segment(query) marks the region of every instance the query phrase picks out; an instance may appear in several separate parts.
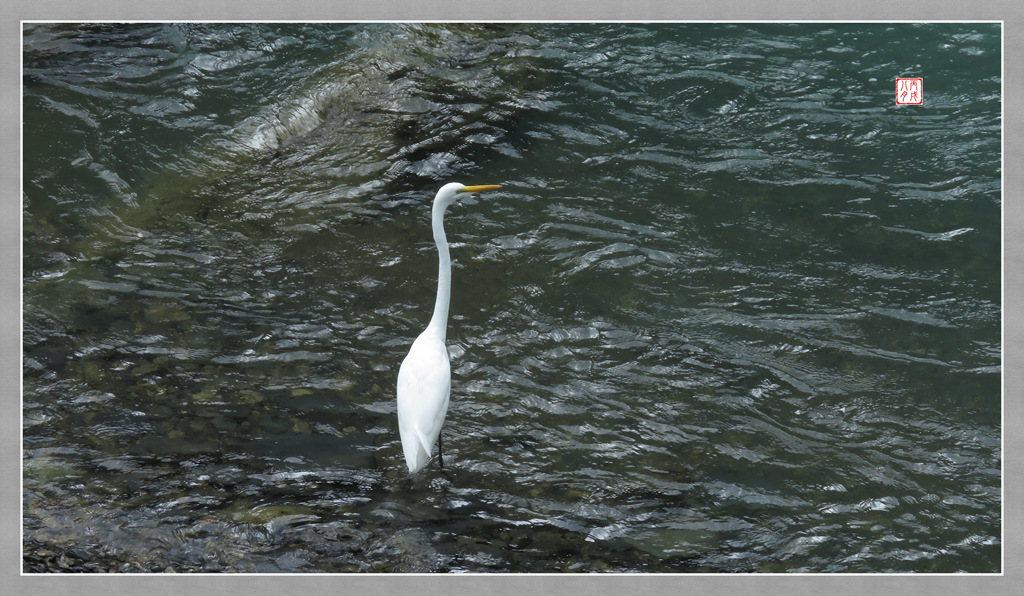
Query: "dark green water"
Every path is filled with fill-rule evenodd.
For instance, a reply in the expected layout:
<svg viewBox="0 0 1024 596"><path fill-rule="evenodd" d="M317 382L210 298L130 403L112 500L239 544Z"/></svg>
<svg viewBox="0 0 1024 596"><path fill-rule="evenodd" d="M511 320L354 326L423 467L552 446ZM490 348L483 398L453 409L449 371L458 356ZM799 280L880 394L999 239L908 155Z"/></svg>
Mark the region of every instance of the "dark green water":
<svg viewBox="0 0 1024 596"><path fill-rule="evenodd" d="M1000 27L992 24L496 25L45 25L24 27L24 567L25 571L486 572L997 572L1001 570ZM435 189L452 180L504 188L452 207L446 221L455 266L449 336L454 382L445 435L446 477L435 465L408 479L398 439L394 389L399 361L430 316L437 272L428 208ZM923 77L924 106L895 106L895 78Z"/></svg>

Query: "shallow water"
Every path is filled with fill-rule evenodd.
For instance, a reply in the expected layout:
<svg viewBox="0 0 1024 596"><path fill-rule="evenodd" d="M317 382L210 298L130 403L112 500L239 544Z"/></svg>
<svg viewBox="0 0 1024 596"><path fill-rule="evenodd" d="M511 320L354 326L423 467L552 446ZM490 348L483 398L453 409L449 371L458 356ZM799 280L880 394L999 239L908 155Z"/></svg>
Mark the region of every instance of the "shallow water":
<svg viewBox="0 0 1024 596"><path fill-rule="evenodd" d="M25 571L486 572L998 572L1001 568L1000 27L992 24L332 25L45 25L24 29L24 567ZM398 441L394 389L398 364L430 316L436 281L436 252L429 233L429 201L440 184L453 180L504 187L449 208L446 223L454 264L449 341L453 362L452 400L444 433L446 475L436 465L408 478ZM924 106L894 106L894 78L924 77Z"/></svg>

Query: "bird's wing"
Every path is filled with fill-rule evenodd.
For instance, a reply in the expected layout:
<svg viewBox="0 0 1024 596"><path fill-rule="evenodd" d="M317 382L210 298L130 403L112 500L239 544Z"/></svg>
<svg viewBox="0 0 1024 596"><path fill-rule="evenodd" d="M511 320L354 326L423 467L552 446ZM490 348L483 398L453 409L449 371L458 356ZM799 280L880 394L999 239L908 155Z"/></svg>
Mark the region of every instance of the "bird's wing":
<svg viewBox="0 0 1024 596"><path fill-rule="evenodd" d="M400 368L397 385L397 392L399 427L404 449L410 449L408 442L414 438L422 446L425 458L429 458L443 423L448 406L450 387L450 366L446 348L439 339L421 336L417 338Z"/></svg>

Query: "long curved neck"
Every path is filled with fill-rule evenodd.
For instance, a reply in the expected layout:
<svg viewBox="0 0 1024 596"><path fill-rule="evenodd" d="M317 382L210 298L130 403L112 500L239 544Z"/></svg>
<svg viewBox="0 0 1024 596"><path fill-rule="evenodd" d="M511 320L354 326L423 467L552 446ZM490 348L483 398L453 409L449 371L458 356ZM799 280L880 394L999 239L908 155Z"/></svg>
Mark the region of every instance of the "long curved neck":
<svg viewBox="0 0 1024 596"><path fill-rule="evenodd" d="M432 226L434 239L438 250L439 258L438 284L434 312L427 329L433 329L440 337L443 343L445 341L450 299L451 273L451 264L449 250L443 225L443 217L447 205L435 203L432 209Z"/></svg>

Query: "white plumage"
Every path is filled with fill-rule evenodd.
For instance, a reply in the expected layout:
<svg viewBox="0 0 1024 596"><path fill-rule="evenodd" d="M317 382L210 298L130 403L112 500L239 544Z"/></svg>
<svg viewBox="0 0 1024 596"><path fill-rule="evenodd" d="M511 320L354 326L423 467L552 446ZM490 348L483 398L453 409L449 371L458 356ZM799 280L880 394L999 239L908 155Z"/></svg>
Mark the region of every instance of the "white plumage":
<svg viewBox="0 0 1024 596"><path fill-rule="evenodd" d="M404 455L411 474L426 466L432 456L434 444L438 441L448 407L451 381L449 357L446 346L446 331L450 297L451 265L448 245L443 226L443 218L446 208L457 199L458 193L469 193L499 188L495 185L465 186L459 183L448 183L440 189L434 199L432 210L432 228L439 255L438 287L433 315L426 329L416 339L400 367L397 383L397 406L399 429Z"/></svg>
<svg viewBox="0 0 1024 596"><path fill-rule="evenodd" d="M432 455L433 447L439 436L448 409L450 390L450 363L444 340L428 327L414 342L399 371L397 387L399 422L399 429L405 458L410 472L416 472L424 467Z"/></svg>

